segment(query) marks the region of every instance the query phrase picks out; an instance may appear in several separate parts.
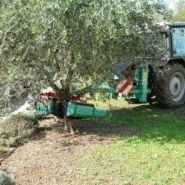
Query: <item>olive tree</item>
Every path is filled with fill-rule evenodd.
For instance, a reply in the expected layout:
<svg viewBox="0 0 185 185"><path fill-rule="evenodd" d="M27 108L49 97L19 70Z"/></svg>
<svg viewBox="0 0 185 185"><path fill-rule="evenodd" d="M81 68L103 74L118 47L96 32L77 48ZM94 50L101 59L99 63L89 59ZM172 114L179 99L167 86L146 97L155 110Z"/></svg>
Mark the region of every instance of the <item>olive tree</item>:
<svg viewBox="0 0 185 185"><path fill-rule="evenodd" d="M0 64L1 105L1 109L10 103L14 102L13 100L18 97L22 98L25 92L22 89L23 85L26 80L31 83L31 91L36 93L36 90L47 85L51 86L57 93L61 94L62 99L68 101L69 99L70 90L76 86L81 87L85 86L84 84L91 82L97 82L98 80L107 78L113 72L115 64L119 62L120 58L134 57L142 54L157 55L159 48L157 45L159 42L158 32L160 23L165 21L164 15L165 7L157 1L139 0L63 0L38 0L2 0L0 3Z"/></svg>

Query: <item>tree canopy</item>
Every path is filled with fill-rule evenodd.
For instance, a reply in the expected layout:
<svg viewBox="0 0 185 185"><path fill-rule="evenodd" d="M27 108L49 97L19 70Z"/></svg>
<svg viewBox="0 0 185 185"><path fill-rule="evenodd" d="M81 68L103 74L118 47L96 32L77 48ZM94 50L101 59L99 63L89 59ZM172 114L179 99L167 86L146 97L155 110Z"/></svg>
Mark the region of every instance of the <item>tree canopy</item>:
<svg viewBox="0 0 185 185"><path fill-rule="evenodd" d="M1 106L4 107L16 97L21 97L23 93L22 87L26 80L31 83L32 91L36 93L36 90L46 85L52 86L57 91L61 93L68 92L71 88L77 84L80 86L85 83L90 81L94 81L105 78L114 70L114 66L122 58L132 57L147 54L154 56L160 51L158 46L159 38L158 32L160 28L160 24L165 22L165 7L158 1L138 0L63 0L38 0L2 0L0 4L0 65L1 69L0 73L1 95Z"/></svg>

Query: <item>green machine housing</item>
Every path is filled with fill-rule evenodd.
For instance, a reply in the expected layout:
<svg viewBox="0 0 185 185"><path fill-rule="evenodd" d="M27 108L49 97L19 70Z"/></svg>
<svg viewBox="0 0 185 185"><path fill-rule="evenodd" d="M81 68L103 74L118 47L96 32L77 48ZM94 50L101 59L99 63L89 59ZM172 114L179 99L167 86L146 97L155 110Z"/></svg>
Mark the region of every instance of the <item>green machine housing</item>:
<svg viewBox="0 0 185 185"><path fill-rule="evenodd" d="M152 90L148 89L148 79L149 75L148 77L149 72L148 65L143 65L145 66L141 66L137 67L137 68L135 72L135 76L133 81L133 85L130 95L129 93L126 97L127 100L132 100L136 101L140 103L146 103L148 99L148 95L151 91Z"/></svg>
<svg viewBox="0 0 185 185"><path fill-rule="evenodd" d="M99 109L96 109L94 105L92 104L86 104L78 103L68 102L67 111L67 116L70 118L88 118L93 117L98 118L102 118L107 116L107 111ZM41 116L45 116L53 113L52 106L52 100L47 104L49 105L37 105L35 108L37 112L37 114ZM63 110L59 110L57 111L61 111ZM59 100L58 102L60 102Z"/></svg>
<svg viewBox="0 0 185 185"><path fill-rule="evenodd" d="M92 104L79 104L71 102L68 103L67 112L67 116L70 117L77 118L94 117L98 118L105 117L107 114L108 113L104 110L94 108L96 107Z"/></svg>

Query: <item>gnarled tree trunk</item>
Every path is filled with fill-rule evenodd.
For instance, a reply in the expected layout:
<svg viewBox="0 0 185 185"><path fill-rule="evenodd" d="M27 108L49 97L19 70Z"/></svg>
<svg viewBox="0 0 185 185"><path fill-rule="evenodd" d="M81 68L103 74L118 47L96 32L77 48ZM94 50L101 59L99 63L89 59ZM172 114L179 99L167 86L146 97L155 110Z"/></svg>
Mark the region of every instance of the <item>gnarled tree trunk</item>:
<svg viewBox="0 0 185 185"><path fill-rule="evenodd" d="M70 86L68 85L63 85L62 89L59 88L53 81L49 80L50 85L56 93L60 95L61 99L60 98L61 104L62 105L55 108L57 109L56 112L58 112L54 115L58 117L60 121L64 123L64 131L67 131L71 133L72 134L74 134L73 123L72 119L68 118L67 115L67 109L68 103L71 99L70 90Z"/></svg>

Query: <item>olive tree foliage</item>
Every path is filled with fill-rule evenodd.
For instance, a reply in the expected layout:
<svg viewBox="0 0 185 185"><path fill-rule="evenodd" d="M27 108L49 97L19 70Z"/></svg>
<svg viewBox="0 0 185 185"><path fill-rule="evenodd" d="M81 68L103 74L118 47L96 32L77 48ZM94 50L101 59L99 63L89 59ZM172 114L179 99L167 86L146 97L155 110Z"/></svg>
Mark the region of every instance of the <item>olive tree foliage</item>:
<svg viewBox="0 0 185 185"><path fill-rule="evenodd" d="M26 91L22 88L26 80L31 84L31 92L36 94L38 89L49 85L65 99L69 99L69 91L73 88L85 86L89 82L97 82L98 80L107 78L114 69L114 65L119 62L120 58L126 58L130 56L146 55L155 56L159 54L159 37L158 32L160 28L158 23L165 22L164 13L166 8L157 1L141 0L54 0L0 0L0 7L0 78L1 108L2 108L13 102L18 97L22 98Z"/></svg>

